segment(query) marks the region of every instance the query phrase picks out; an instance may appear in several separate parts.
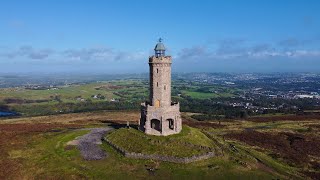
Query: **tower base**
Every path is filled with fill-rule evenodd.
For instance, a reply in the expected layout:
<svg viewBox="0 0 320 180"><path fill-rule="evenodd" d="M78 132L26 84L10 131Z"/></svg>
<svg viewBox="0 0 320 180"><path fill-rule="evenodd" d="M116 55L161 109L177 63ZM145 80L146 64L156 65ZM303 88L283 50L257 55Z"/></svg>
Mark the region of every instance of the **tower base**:
<svg viewBox="0 0 320 180"><path fill-rule="evenodd" d="M182 122L179 109L180 109L179 103L174 103L167 107L159 107L151 106L147 103L142 103L141 106L141 116L139 125L139 129L147 134L151 135L164 136L181 133L182 128Z"/></svg>

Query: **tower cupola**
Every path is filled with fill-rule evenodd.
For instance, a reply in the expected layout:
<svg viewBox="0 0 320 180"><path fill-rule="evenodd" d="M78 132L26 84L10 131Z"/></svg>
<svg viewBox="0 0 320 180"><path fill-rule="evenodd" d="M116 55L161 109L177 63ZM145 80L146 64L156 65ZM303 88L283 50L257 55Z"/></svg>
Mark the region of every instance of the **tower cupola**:
<svg viewBox="0 0 320 180"><path fill-rule="evenodd" d="M163 43L162 42L162 38L159 38L158 42L155 47L154 49L155 51L155 56L157 57L161 57L165 56L165 47Z"/></svg>

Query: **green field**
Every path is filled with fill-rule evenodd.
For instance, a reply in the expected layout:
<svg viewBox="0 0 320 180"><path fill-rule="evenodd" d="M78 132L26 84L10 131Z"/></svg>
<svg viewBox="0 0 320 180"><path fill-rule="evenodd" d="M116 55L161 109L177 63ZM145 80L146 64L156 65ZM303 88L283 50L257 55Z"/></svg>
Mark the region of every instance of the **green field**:
<svg viewBox="0 0 320 180"><path fill-rule="evenodd" d="M109 83L90 83L92 84L79 85L61 86L57 88L59 89L37 90L32 90L20 88L12 88L0 89L0 99L11 98L16 98L32 100L41 100L52 99L52 97L56 96L60 96L61 100L65 102L77 102L76 98L79 97L86 99L96 100L90 97L93 95L100 94L104 95L108 99L113 98L117 98L117 96L113 94L113 91L101 90L97 90L94 88L99 87L107 84Z"/></svg>
<svg viewBox="0 0 320 180"><path fill-rule="evenodd" d="M0 89L0 106L6 107L10 110L18 113L23 116L45 115L74 112L82 112L94 110L101 110L105 109L112 110L119 110L120 106L127 109L139 109L140 103L146 101L149 95L148 91L149 87L147 80L129 80L115 80L99 82L95 82L80 84L73 84L48 88L41 90L28 89L23 87L9 88L4 88ZM172 90L172 95L176 101L177 100L182 101L187 98L192 98L196 100L201 100L213 98L225 98L237 96L238 89L222 87L218 87L215 85L207 85L204 90L199 84L190 85L183 81L175 81ZM123 104L116 105L119 101Z"/></svg>
<svg viewBox="0 0 320 180"><path fill-rule="evenodd" d="M0 102L8 98L30 100L49 100L45 103L57 102L55 97L58 97L60 101L65 102L72 102L76 103L80 101L79 97L86 101L88 100L93 101L109 101L112 99L121 99L128 101L142 100L148 98L148 82L140 80L112 80L114 81L99 82L79 85L75 84L71 85L59 86L56 88L50 88L43 90L34 90L26 89L21 87L17 88L4 88L0 89ZM202 99L222 97L229 97L236 96L238 89L217 88L213 85L211 88L207 87L212 91L216 89L218 91L212 92L202 92L198 91L199 86L188 86L188 89L185 89L185 83L181 82L175 82L175 87L179 92L180 88L183 95L198 99ZM106 99L96 99L91 96L102 94ZM172 95L177 97L177 93L174 91ZM33 104L37 104L37 102L30 102Z"/></svg>
<svg viewBox="0 0 320 180"><path fill-rule="evenodd" d="M214 93L207 93L201 92L189 91L185 90L181 92L184 94L184 95L192 97L192 98L201 99L217 98L218 97L230 97L234 96L234 94L226 93L218 93L220 94Z"/></svg>
<svg viewBox="0 0 320 180"><path fill-rule="evenodd" d="M185 87L182 91L181 89L182 95L186 96L190 96L191 98L200 99L219 98L237 97L241 90L236 88L220 87L215 85L211 85L205 84L207 85L199 84L193 84L195 85L182 86Z"/></svg>

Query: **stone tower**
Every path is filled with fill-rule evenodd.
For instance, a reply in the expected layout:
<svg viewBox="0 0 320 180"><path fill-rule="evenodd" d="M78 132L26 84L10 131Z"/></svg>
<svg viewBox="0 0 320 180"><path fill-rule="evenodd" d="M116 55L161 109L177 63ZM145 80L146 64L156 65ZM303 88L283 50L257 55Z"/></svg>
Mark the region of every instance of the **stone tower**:
<svg viewBox="0 0 320 180"><path fill-rule="evenodd" d="M154 49L156 54L150 57L149 58L149 66L150 90L149 101L141 104L141 116L139 126L140 130L144 131L147 134L163 136L179 133L182 129L182 120L181 122L179 103L175 103L171 102L171 66L172 60L171 56L165 56L165 47L160 38Z"/></svg>

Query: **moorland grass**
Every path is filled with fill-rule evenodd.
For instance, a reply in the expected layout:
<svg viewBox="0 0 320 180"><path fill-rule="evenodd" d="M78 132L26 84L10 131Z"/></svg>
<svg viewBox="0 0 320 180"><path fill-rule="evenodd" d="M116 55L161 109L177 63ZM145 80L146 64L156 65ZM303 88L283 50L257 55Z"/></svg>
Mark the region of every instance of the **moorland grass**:
<svg viewBox="0 0 320 180"><path fill-rule="evenodd" d="M178 139L182 139L181 142L186 141L192 144L214 147L212 146L213 139L209 138L202 133L204 130L214 135L212 137L225 147L225 149L230 149L230 144L234 144L238 151L234 152L227 150L224 151L224 155L188 164L180 164L150 160L146 160L127 158L117 152L105 142L100 147L108 153L107 159L95 161L86 161L81 158L80 153L76 147L72 148L67 148L66 143L71 140L86 133L87 131L64 130L59 132L46 132L34 134L25 134L26 138L32 138L26 148L14 146L3 149L2 158L8 158L14 160L21 169L15 170L15 174L19 174L19 178L14 179L105 179L107 178L116 179L223 179L296 179L301 178L298 172L302 169L291 167L280 159L274 159L267 150L247 145L238 141L234 141L224 140L223 135L230 132L241 131L247 128L266 126L271 127L268 129L255 129L258 131L269 131L298 130L298 124L302 128L306 128L311 124L317 125L319 121L311 121L295 122L285 121L286 123L261 122L261 123L246 121L231 121L229 122L221 122L226 126L220 129L207 128L202 130L185 126L180 134L166 137L148 136L151 140L146 139L141 142L133 141L141 146L144 143L155 143L153 152L161 151L162 145L157 143L169 144ZM137 119L139 116L139 112L119 112L98 112L71 114L26 118L22 118L3 121L2 123L17 123L21 122L36 123L73 123L79 121L89 123L94 123L94 127L98 126L97 121L109 119L117 120L126 119ZM118 129L127 134L140 137L145 135L134 129ZM176 151L181 151L188 155L193 153L188 146L182 146L185 148L173 149ZM119 138L118 140L124 143L132 140L130 139ZM150 167L154 167L155 171L151 172L147 170ZM238 163L239 161L247 163L247 167ZM262 162L267 168L259 166ZM7 179L13 179L14 174Z"/></svg>
<svg viewBox="0 0 320 180"><path fill-rule="evenodd" d="M183 129L181 133L164 137L155 136L147 135L142 132L132 128L129 129L125 128L121 128L107 135L107 139L119 147L129 152L141 153L146 154L153 154L170 156L181 157L190 157L194 155L198 155L213 151L209 148L213 148L213 144L211 140L199 130L188 126L183 126Z"/></svg>
<svg viewBox="0 0 320 180"><path fill-rule="evenodd" d="M106 159L95 161L86 161L81 158L80 153L76 147L71 148L66 145L68 142L88 132L89 131L73 131L67 130L67 131L44 133L34 138L32 143L28 145L28 150L23 152L23 156L17 155L18 151L12 151L13 158L23 157L23 172L20 172L22 179L104 179L108 178L115 179L180 179L182 178L193 179L274 179L278 177L255 168L246 168L230 160L228 156L222 156L187 164L180 164L150 160L133 159L125 157L118 153L110 146L104 142L99 146L109 154ZM184 131L180 134L166 137L162 137L152 136L151 138L156 141L163 138L165 143L173 139L181 139L185 141L193 140L192 143L195 144L210 145L211 141L200 132L200 130L188 127L184 127ZM127 131L140 134L139 131L132 129L121 129L121 131ZM155 168L154 172L147 171L149 167ZM122 139L122 141L131 141L128 139ZM185 146L184 149L191 149Z"/></svg>

